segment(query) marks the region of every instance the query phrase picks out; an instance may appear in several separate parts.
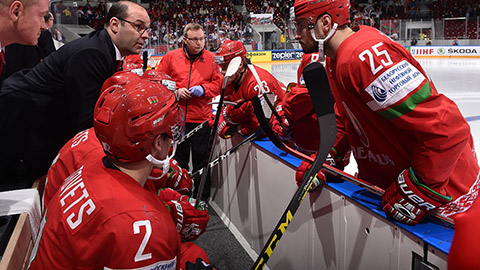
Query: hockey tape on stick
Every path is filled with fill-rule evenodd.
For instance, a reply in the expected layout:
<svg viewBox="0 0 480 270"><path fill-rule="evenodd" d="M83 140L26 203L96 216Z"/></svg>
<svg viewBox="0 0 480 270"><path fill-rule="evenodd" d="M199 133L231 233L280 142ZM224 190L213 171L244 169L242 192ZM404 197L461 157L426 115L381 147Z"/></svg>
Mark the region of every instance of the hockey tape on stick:
<svg viewBox="0 0 480 270"><path fill-rule="evenodd" d="M220 116L221 112L223 105L227 83L229 78L237 72L239 68L242 63L242 58L238 56L231 60L227 68L224 78L223 82L222 89L217 110L215 117L214 123L211 130L209 139L207 147L206 160L203 171L197 194L195 205L195 208L198 208L198 204L199 204L208 173L208 165L213 158L214 149L216 144L214 143L216 138L218 125Z"/></svg>
<svg viewBox="0 0 480 270"><path fill-rule="evenodd" d="M336 139L336 124L332 98L327 76L323 64L315 65L312 63L305 68L303 73L307 86L315 111L319 125L320 137L320 142L317 155L310 169L306 174L299 188L298 188L286 209L251 269L263 269L278 243L294 216L304 198L310 188L317 173L321 168ZM258 98L254 98L253 103L254 109L258 119L263 129L266 123L263 111L261 111L260 102ZM261 123L259 118L263 118Z"/></svg>
<svg viewBox="0 0 480 270"><path fill-rule="evenodd" d="M238 150L243 146L254 140L263 133L263 131L260 127L257 131L246 138L239 143L233 146L229 149L210 162L208 165L208 169L209 169L215 166L221 161L225 160L228 156L234 153ZM190 175L191 179L195 180L203 171L204 170L203 168L195 172Z"/></svg>

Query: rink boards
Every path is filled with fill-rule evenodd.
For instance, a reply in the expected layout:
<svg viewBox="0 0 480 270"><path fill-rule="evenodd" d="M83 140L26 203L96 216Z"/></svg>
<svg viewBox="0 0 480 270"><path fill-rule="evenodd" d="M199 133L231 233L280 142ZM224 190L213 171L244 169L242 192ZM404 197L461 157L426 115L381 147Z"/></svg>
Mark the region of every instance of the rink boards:
<svg viewBox="0 0 480 270"><path fill-rule="evenodd" d="M330 183L320 192L316 191L307 195L266 265L272 269L421 269L416 266L423 260L441 269L446 269L447 256L454 230L434 220L429 220L415 226L408 226L387 219L381 208L380 197L348 182ZM244 147L213 169L212 188L212 206L251 256L255 260L285 210L297 187L295 183L295 169L301 161L281 151L268 140L261 140ZM242 137L236 135L233 139L220 141L217 151L221 152L241 141Z"/></svg>

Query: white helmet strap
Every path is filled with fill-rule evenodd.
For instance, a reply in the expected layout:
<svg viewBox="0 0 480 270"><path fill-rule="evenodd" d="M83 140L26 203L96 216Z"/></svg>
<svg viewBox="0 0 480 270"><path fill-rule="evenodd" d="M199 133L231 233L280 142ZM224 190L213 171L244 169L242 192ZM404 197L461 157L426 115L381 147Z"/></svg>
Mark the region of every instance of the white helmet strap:
<svg viewBox="0 0 480 270"><path fill-rule="evenodd" d="M163 160L159 160L150 154L146 156L146 159L156 167L160 168L161 166L162 170L162 174L161 176L156 179L158 179L162 178L165 174L167 174L170 168L170 160L175 154L177 146L177 141L174 141L173 146L173 150L171 155L169 156L168 154L167 157Z"/></svg>
<svg viewBox="0 0 480 270"><path fill-rule="evenodd" d="M318 42L319 61L322 62L325 60L324 50L324 46L325 42L329 40L335 33L338 25L337 23L334 23L332 28L329 32L327 36L323 39L317 39L315 35L314 28L310 29L310 32L313 39Z"/></svg>

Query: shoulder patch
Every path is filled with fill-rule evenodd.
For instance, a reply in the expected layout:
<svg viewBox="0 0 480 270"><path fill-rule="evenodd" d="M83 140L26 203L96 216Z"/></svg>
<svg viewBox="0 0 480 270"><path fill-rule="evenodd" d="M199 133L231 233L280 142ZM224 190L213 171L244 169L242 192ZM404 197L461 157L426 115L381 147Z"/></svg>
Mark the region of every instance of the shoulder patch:
<svg viewBox="0 0 480 270"><path fill-rule="evenodd" d="M426 78L417 68L405 60L398 63L387 70L377 77L370 85L366 87L365 91L374 99L366 104L374 111L384 110L409 95L419 87Z"/></svg>

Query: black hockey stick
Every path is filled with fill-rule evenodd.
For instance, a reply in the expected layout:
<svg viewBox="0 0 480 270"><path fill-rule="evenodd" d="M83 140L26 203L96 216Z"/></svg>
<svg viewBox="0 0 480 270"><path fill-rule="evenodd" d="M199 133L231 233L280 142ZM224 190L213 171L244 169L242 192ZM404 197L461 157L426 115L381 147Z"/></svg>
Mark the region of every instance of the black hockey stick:
<svg viewBox="0 0 480 270"><path fill-rule="evenodd" d="M180 144L192 136L202 128L207 122L208 124L208 120L205 120L205 121L198 125L188 133L181 138L178 143L179 144Z"/></svg>
<svg viewBox="0 0 480 270"><path fill-rule="evenodd" d="M223 82L222 89L215 119L211 130L209 139L207 147L206 160L205 164L203 168L204 169L202 175L198 190L195 204L195 208L197 208L200 201L201 197L208 173L208 165L213 158L214 149L216 144L214 143L216 138L217 133L217 129L220 116L220 113L222 109L227 84L229 78L237 72L242 62L241 58L237 56L231 60L229 64L225 73Z"/></svg>
<svg viewBox="0 0 480 270"><path fill-rule="evenodd" d="M223 153L219 155L216 159L213 160L209 163L207 168L209 169L215 166L221 161L225 160L228 156L234 153L238 150L243 146L254 140L263 133L263 131L260 127L257 131L246 138L239 143L233 146L229 149ZM201 169L191 174L190 176L193 180L199 176L204 170L204 168Z"/></svg>
<svg viewBox="0 0 480 270"><path fill-rule="evenodd" d="M336 139L336 124L333 106L333 99L329 85L328 79L323 65L312 63L305 68L303 73L312 102L316 113L320 131L320 141L318 153L312 166L305 176L300 186L297 190L267 242L251 269L263 269L289 224L311 186L317 173L321 168ZM259 98L256 96L252 102L258 119L262 128L270 129L268 122L260 121L260 118L266 119L261 108L261 103Z"/></svg>

